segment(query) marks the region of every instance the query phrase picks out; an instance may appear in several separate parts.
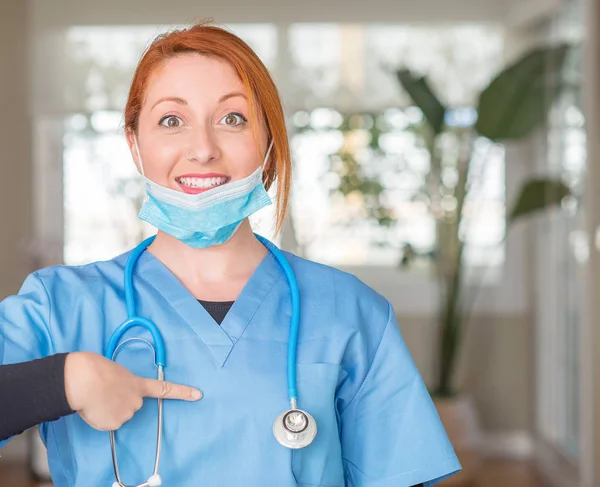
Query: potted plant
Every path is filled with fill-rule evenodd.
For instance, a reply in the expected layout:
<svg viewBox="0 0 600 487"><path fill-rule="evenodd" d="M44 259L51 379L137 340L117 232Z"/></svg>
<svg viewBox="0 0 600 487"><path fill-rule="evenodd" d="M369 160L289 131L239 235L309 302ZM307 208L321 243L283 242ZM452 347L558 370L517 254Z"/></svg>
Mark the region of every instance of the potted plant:
<svg viewBox="0 0 600 487"><path fill-rule="evenodd" d="M396 75L402 87L423 114L424 123L418 130L429 153L430 167L425 186L429 211L436 219L436 239L433 262L440 293L439 324L439 340L437 376L431 392L441 417L463 465L463 473L448 480L443 485L462 485L472 480L478 461L477 445L479 439L476 414L471 400L455 386L455 373L459 354L472 308L474 299L468 300L465 291L464 230L465 210L476 175L472 172L475 142L482 137L495 144L522 140L545 123L549 110L560 91L560 78L569 47L565 45L535 48L499 73L479 95L474 123L459 127L448 127L445 123L449 111L434 93L425 78L416 76L406 69L397 70ZM560 180L546 178L536 178L526 182L507 212L505 234L515 222L536 211L558 204L571 192ZM455 160L457 177L449 185L442 176L442 162L444 155L440 138L451 132L459 147ZM444 205L444 199L452 201L453 205Z"/></svg>
<svg viewBox="0 0 600 487"><path fill-rule="evenodd" d="M419 150L427 150L429 162L426 174L420 173L418 180L424 184L409 196L420 199L435 222L435 242L432 251L425 252L426 258L431 260L439 290L439 338L436 379L429 389L463 466L463 472L445 481L444 485L462 485L471 480L478 464L479 431L476 411L471 398L457 387L455 377L456 366L474 302L474 295L467 296L466 290L477 292L478 287L466 282L464 225L468 223L465 209L477 201L476 189L484 174L486 160L477 156L475 146L483 140L490 146L522 140L544 125L551 107L564 86L562 74L569 47L565 45L535 48L501 71L478 96L475 108L466 110L473 115L467 124L446 123L456 111L445 106L434 93L427 80L403 69L394 72L398 80L421 114L402 129L414 132ZM385 149L381 139L393 130L386 121L386 112L368 113L340 113L330 108L336 115L329 124L313 126L308 122L296 127L296 132L325 130L342 133L341 147L330 154L330 172L336 176L330 190L337 198L342 197L344 210L351 216L336 220L336 226L350 228L350 235L376 228L369 236L372 244L401 251L400 265L407 266L423 252L405 243L395 230L402 224L402 216L390 207L386 177L408 170L403 160ZM557 178L532 178L523 184L516 199L507 205L504 236L515 222L539 210L558 205L571 191ZM455 177L446 179L442 171L450 165ZM447 150L449 137L453 139L454 145Z"/></svg>

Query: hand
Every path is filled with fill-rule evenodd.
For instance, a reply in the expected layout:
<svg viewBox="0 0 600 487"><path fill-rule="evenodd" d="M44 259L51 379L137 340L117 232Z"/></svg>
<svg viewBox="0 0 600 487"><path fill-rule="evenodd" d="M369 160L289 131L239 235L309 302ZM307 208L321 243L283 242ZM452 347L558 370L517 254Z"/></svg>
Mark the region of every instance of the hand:
<svg viewBox="0 0 600 487"><path fill-rule="evenodd" d="M144 397L193 401L201 400L202 392L194 388L157 380L141 378L133 374L126 368L98 354L87 352L74 352L67 356L65 364L65 390L68 403L89 425L98 430L104 431L117 430L135 414L142 406Z"/></svg>

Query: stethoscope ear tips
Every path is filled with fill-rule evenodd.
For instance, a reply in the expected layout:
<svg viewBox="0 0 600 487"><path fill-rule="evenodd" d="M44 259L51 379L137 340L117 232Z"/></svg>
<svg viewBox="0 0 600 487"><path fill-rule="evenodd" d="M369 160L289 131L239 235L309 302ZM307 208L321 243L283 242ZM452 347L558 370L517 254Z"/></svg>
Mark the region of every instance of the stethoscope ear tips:
<svg viewBox="0 0 600 487"><path fill-rule="evenodd" d="M288 448L295 449L303 448L311 444L317 433L316 423L313 417L305 411L297 409L291 409L280 414L275 421L273 428L273 432L275 437L280 444Z"/></svg>
<svg viewBox="0 0 600 487"><path fill-rule="evenodd" d="M160 475L158 474L154 474L149 478L147 482L150 487L157 487L161 485L162 484L162 480Z"/></svg>

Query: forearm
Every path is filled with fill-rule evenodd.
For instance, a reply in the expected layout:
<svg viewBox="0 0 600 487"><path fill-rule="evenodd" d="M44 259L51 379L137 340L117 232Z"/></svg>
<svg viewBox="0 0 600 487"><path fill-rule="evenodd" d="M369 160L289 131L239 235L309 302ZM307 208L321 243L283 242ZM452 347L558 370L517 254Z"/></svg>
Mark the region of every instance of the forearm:
<svg viewBox="0 0 600 487"><path fill-rule="evenodd" d="M45 422L52 421L73 413L66 397L65 390L64 371L67 354L57 354L45 358L14 364L0 366L0 441L18 434L31 427Z"/></svg>

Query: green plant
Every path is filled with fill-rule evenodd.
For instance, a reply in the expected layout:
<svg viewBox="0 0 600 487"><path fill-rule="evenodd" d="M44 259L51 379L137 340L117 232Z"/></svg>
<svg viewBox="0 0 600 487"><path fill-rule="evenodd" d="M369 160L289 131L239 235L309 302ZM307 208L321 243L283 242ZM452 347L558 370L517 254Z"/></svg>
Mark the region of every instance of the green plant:
<svg viewBox="0 0 600 487"><path fill-rule="evenodd" d="M560 77L569 47L565 45L535 48L500 72L478 96L476 123L465 127L451 128L445 124L448 110L434 93L425 77L417 77L405 68L396 72L400 84L423 114L426 128L420 132L430 156L430 169L425 182L429 210L436 220L436 240L434 258L436 273L441 291L439 360L437 380L431 394L438 396L450 396L456 393L452 382L459 352L470 310L464 295L465 205L468 201L477 176L472 173L475 142L482 137L501 143L523 139L545 123L550 108L561 90ZM568 187L557 179L538 178L525 183L506 217L506 233L514 222L538 210L559 204L564 197L570 194ZM442 178L444 155L440 138L450 133L456 138L459 149L455 161L457 176L450 186ZM449 196L454 203L449 207L442 202Z"/></svg>

